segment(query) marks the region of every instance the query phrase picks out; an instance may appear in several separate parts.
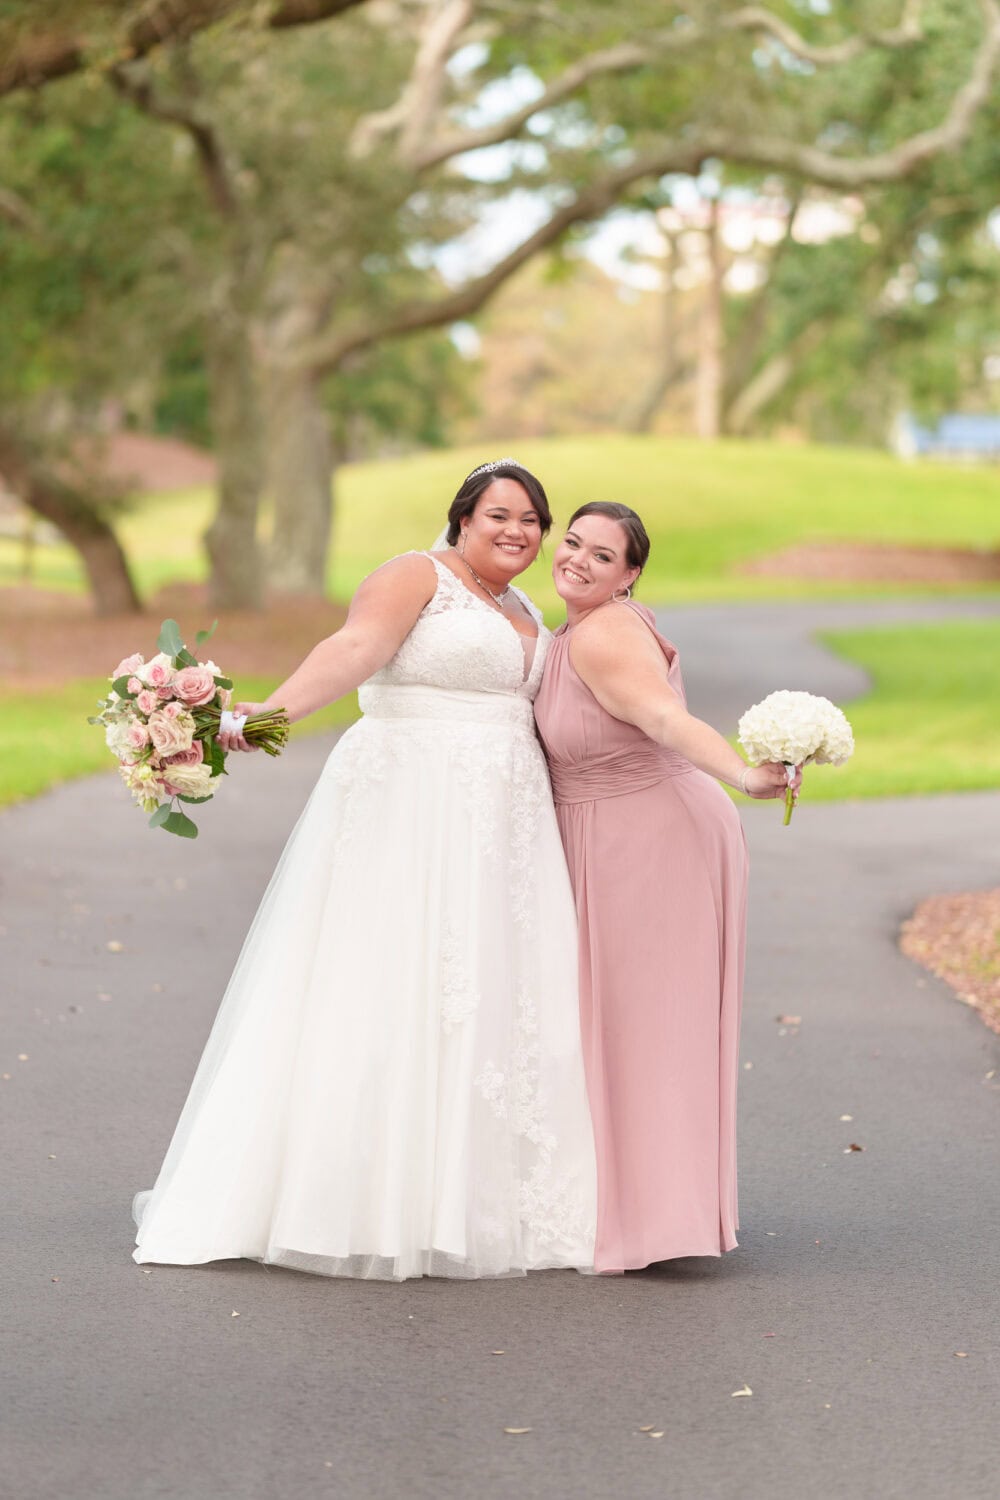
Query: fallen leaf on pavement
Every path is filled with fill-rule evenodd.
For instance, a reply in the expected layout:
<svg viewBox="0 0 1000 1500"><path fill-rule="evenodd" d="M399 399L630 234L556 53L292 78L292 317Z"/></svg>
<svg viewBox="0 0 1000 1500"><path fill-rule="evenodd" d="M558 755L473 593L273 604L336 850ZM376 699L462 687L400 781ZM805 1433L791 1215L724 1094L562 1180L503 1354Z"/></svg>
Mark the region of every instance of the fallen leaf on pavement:
<svg viewBox="0 0 1000 1500"><path fill-rule="evenodd" d="M114 953L120 953L124 951L124 944L117 940L109 940L106 944L107 951Z"/></svg>
<svg viewBox="0 0 1000 1500"><path fill-rule="evenodd" d="M853 1122L853 1116L849 1114L842 1114L839 1118L841 1122Z"/></svg>
<svg viewBox="0 0 1000 1500"><path fill-rule="evenodd" d="M21 1052L18 1056L18 1060L23 1062L29 1060L29 1055Z"/></svg>
<svg viewBox="0 0 1000 1500"><path fill-rule="evenodd" d="M748 1397L753 1394L751 1389L747 1383L742 1388L731 1393L732 1397Z"/></svg>
<svg viewBox="0 0 1000 1500"><path fill-rule="evenodd" d="M653 1431L655 1424L648 1424L639 1428L638 1431L642 1433L649 1433Z"/></svg>
<svg viewBox="0 0 1000 1500"><path fill-rule="evenodd" d="M656 1430L649 1433L650 1438L655 1439L660 1439L665 1435L664 1431L660 1430Z"/></svg>
<svg viewBox="0 0 1000 1500"><path fill-rule="evenodd" d="M504 1355L507 1351L500 1349L490 1350L491 1355L496 1356L500 1356Z"/></svg>
<svg viewBox="0 0 1000 1500"><path fill-rule="evenodd" d="M802 1016L788 1015L780 1015L775 1018L778 1024L794 1026L801 1024Z"/></svg>
<svg viewBox="0 0 1000 1500"><path fill-rule="evenodd" d="M231 1318L236 1318L240 1316L240 1312L233 1310L231 1314Z"/></svg>
<svg viewBox="0 0 1000 1500"><path fill-rule="evenodd" d="M852 1143L846 1148L844 1148L844 1154L863 1152L867 1148L857 1143Z"/></svg>
<svg viewBox="0 0 1000 1500"><path fill-rule="evenodd" d="M960 1358L967 1358L968 1356L967 1352L961 1351L956 1351L953 1357Z"/></svg>
<svg viewBox="0 0 1000 1500"><path fill-rule="evenodd" d="M522 1435L531 1432L533 1429L529 1427L505 1427L503 1430L505 1434L514 1435Z"/></svg>

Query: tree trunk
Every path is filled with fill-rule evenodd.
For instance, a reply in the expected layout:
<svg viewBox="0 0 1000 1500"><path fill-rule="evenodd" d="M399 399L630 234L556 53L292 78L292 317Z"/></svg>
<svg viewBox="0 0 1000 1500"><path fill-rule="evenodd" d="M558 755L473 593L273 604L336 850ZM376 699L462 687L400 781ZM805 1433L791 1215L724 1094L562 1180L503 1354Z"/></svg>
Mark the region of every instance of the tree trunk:
<svg viewBox="0 0 1000 1500"><path fill-rule="evenodd" d="M285 367L272 371L267 382L268 462L268 490L273 504L274 526L268 566L269 583L276 592L324 596L326 588L326 572L332 526L332 495L333 459L328 416L323 406L321 381L311 370Z"/></svg>
<svg viewBox="0 0 1000 1500"><path fill-rule="evenodd" d="M723 289L724 271L719 223L720 209L719 198L711 200L709 227L706 231L709 271L702 317L699 324L698 353L695 383L694 427L697 437L709 440L717 438L721 433L724 374Z"/></svg>
<svg viewBox="0 0 1000 1500"><path fill-rule="evenodd" d="M0 468L12 490L27 507L56 527L79 555L85 569L96 612L101 616L141 613L142 607L124 551L110 523L100 515L93 502L84 494L44 467L35 454L29 455L9 432L0 431Z"/></svg>
<svg viewBox="0 0 1000 1500"><path fill-rule="evenodd" d="M236 310L229 308L212 330L207 345L214 443L218 466L216 514L204 537L211 564L210 590L213 603L221 608L259 609L263 607L262 566L256 531L263 484L260 407L249 325Z"/></svg>
<svg viewBox="0 0 1000 1500"><path fill-rule="evenodd" d="M780 393L787 385L804 359L822 344L832 319L817 319L765 362L733 400L728 411L727 429L734 435L745 436L756 418Z"/></svg>
<svg viewBox="0 0 1000 1500"><path fill-rule="evenodd" d="M662 310L661 361L653 378L623 419L623 424L627 430L637 433L645 433L650 430L669 390L689 373L689 366L681 357L679 345L680 331L678 327L676 275L677 247L674 235L667 233L665 237L665 249L663 275L664 280Z"/></svg>

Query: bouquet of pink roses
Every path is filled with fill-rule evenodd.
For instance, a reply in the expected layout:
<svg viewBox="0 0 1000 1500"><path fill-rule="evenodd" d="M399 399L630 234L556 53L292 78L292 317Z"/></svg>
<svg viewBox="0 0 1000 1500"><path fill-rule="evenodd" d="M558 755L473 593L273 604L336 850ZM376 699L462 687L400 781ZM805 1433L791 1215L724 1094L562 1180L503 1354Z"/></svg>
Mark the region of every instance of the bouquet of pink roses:
<svg viewBox="0 0 1000 1500"><path fill-rule="evenodd" d="M167 619L160 629L157 655L147 662L139 652L126 657L115 670L108 699L98 701L99 714L87 721L104 727L107 746L118 759L120 775L136 801L150 815L149 824L182 837L196 838L197 826L176 804L205 802L215 794L219 779L225 772L226 753L217 742L222 717L231 701L232 683L211 660L202 662L183 644L177 622ZM252 715L241 730L246 741L278 756L288 739L289 722L283 709ZM196 645L201 646L215 630L197 632Z"/></svg>

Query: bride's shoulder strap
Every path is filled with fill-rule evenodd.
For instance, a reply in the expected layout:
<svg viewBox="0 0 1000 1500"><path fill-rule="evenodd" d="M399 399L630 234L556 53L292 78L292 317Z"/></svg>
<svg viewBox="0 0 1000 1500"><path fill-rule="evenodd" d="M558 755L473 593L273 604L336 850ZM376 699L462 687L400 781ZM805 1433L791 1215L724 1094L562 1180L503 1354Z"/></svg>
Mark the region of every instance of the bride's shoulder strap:
<svg viewBox="0 0 1000 1500"><path fill-rule="evenodd" d="M522 589L516 585L511 585L514 591L538 627L541 628L544 623L542 613L527 593Z"/></svg>

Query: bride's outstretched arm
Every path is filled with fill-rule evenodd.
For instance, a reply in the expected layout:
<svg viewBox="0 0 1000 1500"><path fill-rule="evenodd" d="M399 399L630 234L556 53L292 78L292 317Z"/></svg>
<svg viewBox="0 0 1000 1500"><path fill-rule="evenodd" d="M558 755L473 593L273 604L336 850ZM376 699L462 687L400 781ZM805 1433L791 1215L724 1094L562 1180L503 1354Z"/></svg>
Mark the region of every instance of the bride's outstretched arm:
<svg viewBox="0 0 1000 1500"><path fill-rule="evenodd" d="M289 677L275 689L264 704L235 704L234 714L281 707L294 723L354 690L394 656L436 590L434 566L426 556L415 554L392 559L366 578L353 597L346 622L341 629L318 643ZM225 749L250 749L240 734L219 735L219 740Z"/></svg>
<svg viewBox="0 0 1000 1500"><path fill-rule="evenodd" d="M749 769L743 759L711 725L689 713L669 683L663 653L649 630L631 610L604 608L580 624L571 643L571 659L575 670L602 706L615 717L636 726L657 743L682 755L698 768L755 798L773 798L786 793L786 773L782 764L770 763ZM796 792L802 779L799 771L792 785Z"/></svg>

